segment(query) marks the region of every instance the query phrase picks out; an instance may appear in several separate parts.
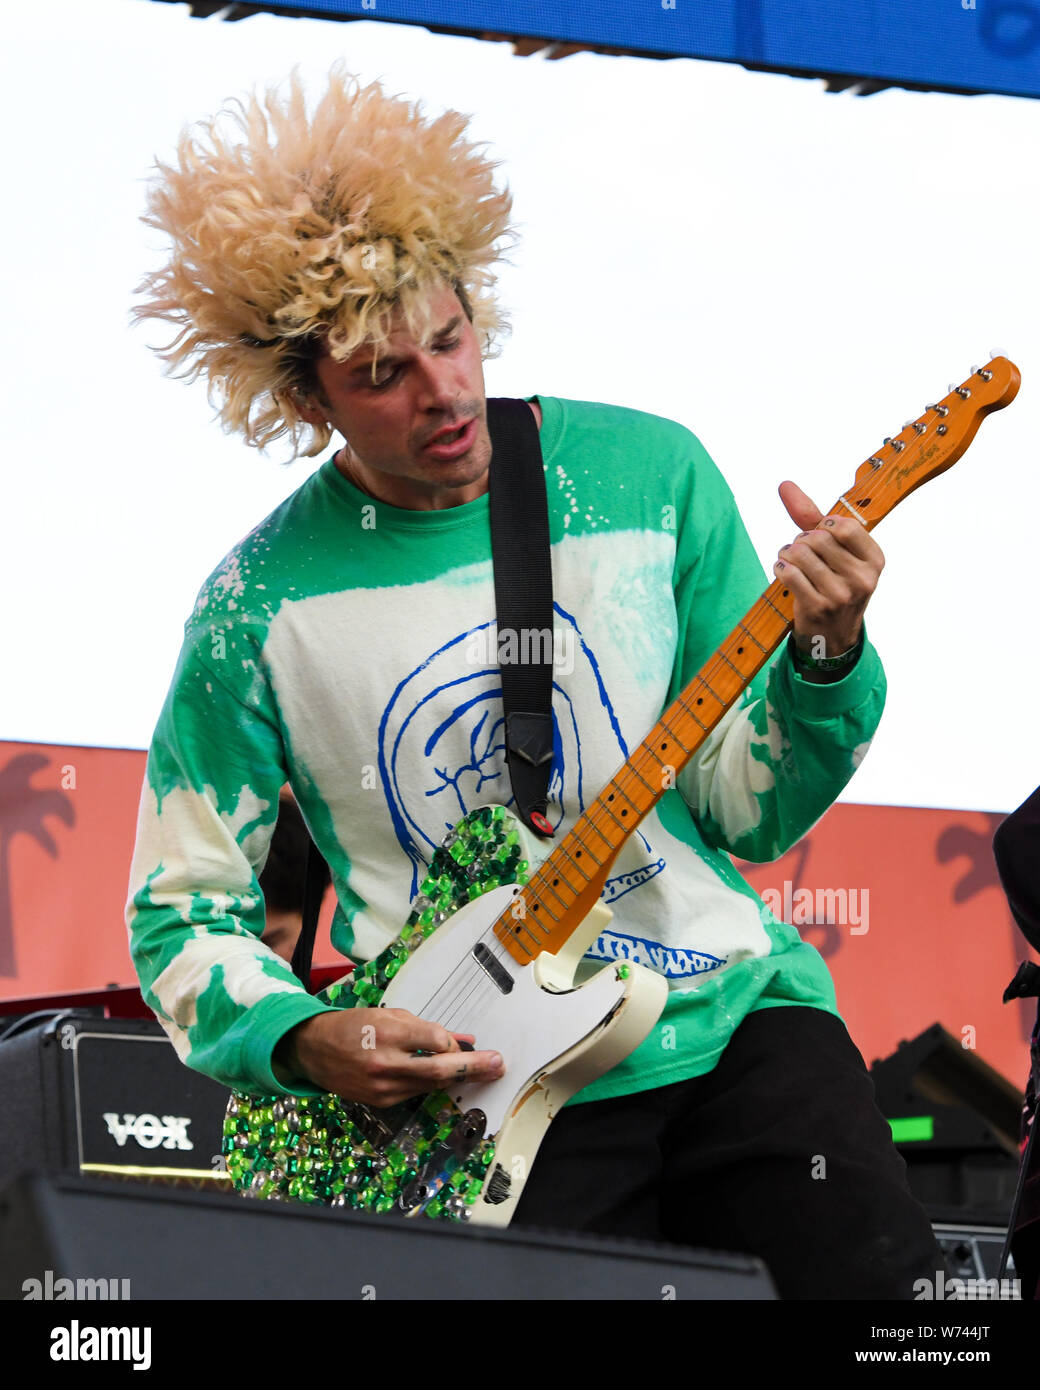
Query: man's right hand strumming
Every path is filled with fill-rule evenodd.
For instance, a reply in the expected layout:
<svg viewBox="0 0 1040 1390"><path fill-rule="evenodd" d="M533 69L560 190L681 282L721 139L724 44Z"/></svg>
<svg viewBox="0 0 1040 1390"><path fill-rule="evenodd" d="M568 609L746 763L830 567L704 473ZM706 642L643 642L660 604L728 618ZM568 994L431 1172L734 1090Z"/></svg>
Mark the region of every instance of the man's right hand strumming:
<svg viewBox="0 0 1040 1390"><path fill-rule="evenodd" d="M281 1040L274 1054L276 1067L288 1074L283 1080L302 1077L324 1090L376 1108L385 1108L428 1092L442 1090L459 1081L470 1083L495 1080L504 1073L502 1058L497 1052L467 1050L475 1041L471 1035L449 1033L445 1028L398 1009L357 1008L318 1015L297 1025Z"/></svg>

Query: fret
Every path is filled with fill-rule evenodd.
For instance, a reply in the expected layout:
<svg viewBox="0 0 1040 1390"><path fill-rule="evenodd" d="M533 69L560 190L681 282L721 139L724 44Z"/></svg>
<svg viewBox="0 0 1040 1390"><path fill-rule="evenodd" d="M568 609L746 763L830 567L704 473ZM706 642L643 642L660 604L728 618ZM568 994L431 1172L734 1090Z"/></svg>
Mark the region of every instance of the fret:
<svg viewBox="0 0 1040 1390"><path fill-rule="evenodd" d="M767 595L763 595L763 601L780 617L784 619L785 623L792 621L787 618L785 614L769 599Z"/></svg>
<svg viewBox="0 0 1040 1390"><path fill-rule="evenodd" d="M656 791L652 784L646 781L636 767L633 762L629 769L633 774L643 785L651 795L656 795ZM662 768L667 765L662 762L661 763Z"/></svg>
<svg viewBox="0 0 1040 1390"><path fill-rule="evenodd" d="M493 930L498 939L505 945L510 946L515 944L528 958L528 962L520 962L526 964L533 960L537 953L529 950L521 938L521 933L524 929L522 925L522 919L515 918L508 912L499 918L494 925ZM516 923L516 927L510 927L510 921Z"/></svg>
<svg viewBox="0 0 1040 1390"><path fill-rule="evenodd" d="M710 730L711 725L704 725L694 713L690 710L691 716L700 724L706 735ZM698 695L695 702L699 705L703 705L705 697ZM717 695L716 699L723 709L726 707L722 701L718 701ZM707 688L708 688L703 680L698 683Z"/></svg>
<svg viewBox="0 0 1040 1390"><path fill-rule="evenodd" d="M623 826L623 822L618 819L608 805L601 800L603 808L618 827L620 829L624 828Z"/></svg>
<svg viewBox="0 0 1040 1390"><path fill-rule="evenodd" d="M636 813L635 821L629 820L627 810L621 809L620 817L615 815L600 799L597 803L603 807L626 836L631 826L640 820L645 810L629 798L625 797L631 807Z"/></svg>
<svg viewBox="0 0 1040 1390"><path fill-rule="evenodd" d="M559 847L558 852L564 855L573 865L576 870L586 879L586 883L591 882L591 877L570 853L566 847L566 839ZM606 836L603 836L607 843L611 843Z"/></svg>
<svg viewBox="0 0 1040 1390"><path fill-rule="evenodd" d="M619 795L621 795L634 809L641 810L638 805L624 790L621 786L618 779L614 779L607 785L614 787ZM654 790L640 775L633 765L628 768L630 769L652 795ZM605 794L601 793L599 801L603 801Z"/></svg>
<svg viewBox="0 0 1040 1390"><path fill-rule="evenodd" d="M521 932L526 934L537 949L535 954L544 949L547 941L551 940L551 933L541 927L535 918L533 929L531 924L532 920L529 915L525 915L520 921L520 932L516 933L518 938ZM541 933L541 940L536 933Z"/></svg>
<svg viewBox="0 0 1040 1390"><path fill-rule="evenodd" d="M564 911L569 911L573 903L568 905L556 890L556 884L560 882L560 876L558 873L552 883L548 882L550 875L545 874L547 888L557 899ZM535 877L536 879L544 873L547 866L544 864ZM572 888L570 884L567 884L575 899L578 897L577 891Z"/></svg>
<svg viewBox="0 0 1040 1390"><path fill-rule="evenodd" d="M559 925L559 919L554 917L551 923L547 923L537 910L544 905L539 898L534 905L527 908L525 920L528 924L533 923L538 932L542 935L541 945L544 950L545 943L552 940L553 932Z"/></svg>
<svg viewBox="0 0 1040 1390"><path fill-rule="evenodd" d="M654 749L643 745L643 751L653 759L661 770L675 765L662 756ZM651 794L656 796L657 790L640 775L640 780Z"/></svg>
<svg viewBox="0 0 1040 1390"><path fill-rule="evenodd" d="M757 639L748 627L743 624L738 624L739 630L743 631L746 635L759 649L765 655L769 655L769 649L763 646Z"/></svg>
<svg viewBox="0 0 1040 1390"><path fill-rule="evenodd" d="M731 668L742 681L744 678L744 673L722 652L718 653L721 657Z"/></svg>
<svg viewBox="0 0 1040 1390"><path fill-rule="evenodd" d="M680 695L675 703L682 705L688 716L694 720L700 727L703 732L707 733L709 730L708 726L704 724L699 720L694 712L686 706L684 696Z"/></svg>
<svg viewBox="0 0 1040 1390"><path fill-rule="evenodd" d="M678 737L674 733L662 717L657 726L670 736L679 747L684 754L689 752Z"/></svg>
<svg viewBox="0 0 1040 1390"><path fill-rule="evenodd" d="M544 907L546 915L552 918L554 923L558 923L560 919L548 906L541 898L537 892L534 892L535 904L528 908L528 915L532 914L537 907ZM532 878L525 887L525 893L529 895L534 887L534 881ZM544 919L540 918L534 918L539 922Z"/></svg>
<svg viewBox="0 0 1040 1390"><path fill-rule="evenodd" d="M586 819L588 824L600 837L610 849L614 849L614 843L613 839L604 833L586 813L584 817L580 818L571 832L572 835L577 831L582 819Z"/></svg>
<svg viewBox="0 0 1040 1390"><path fill-rule="evenodd" d="M529 902L532 895L531 891L532 885L529 883L522 888L521 893L511 906L498 920L508 928L510 922L519 925L521 931L525 931L539 950L544 948L535 935L536 930L547 938L551 937L551 930L542 926L537 918L532 919ZM523 910L519 915L515 911L516 902L520 900L523 904ZM530 928L533 920L535 931ZM510 930L511 935L515 934Z"/></svg>
<svg viewBox="0 0 1040 1390"><path fill-rule="evenodd" d="M586 814L579 818L572 830L571 834L581 847L575 853L575 859L582 854L587 854L594 862L597 867L602 867L604 861L600 860L583 838L582 826L592 827L610 846L611 854L615 853L618 847L609 837L604 836L592 818L592 812L596 809L595 801Z"/></svg>

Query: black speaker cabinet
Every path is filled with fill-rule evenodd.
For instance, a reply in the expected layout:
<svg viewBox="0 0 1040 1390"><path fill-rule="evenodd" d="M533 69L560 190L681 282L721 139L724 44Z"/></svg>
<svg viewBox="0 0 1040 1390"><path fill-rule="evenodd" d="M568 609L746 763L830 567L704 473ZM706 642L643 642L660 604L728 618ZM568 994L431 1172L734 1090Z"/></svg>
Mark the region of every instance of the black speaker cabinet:
<svg viewBox="0 0 1040 1390"><path fill-rule="evenodd" d="M776 1298L768 1274L756 1258L654 1244L510 1227L505 1231L293 1204L271 1203L230 1195L121 1181L36 1175L21 1178L0 1194L0 1298L24 1300L33 1280L45 1290L66 1279L63 1297L98 1296L137 1299L477 1300L526 1299L759 1300Z"/></svg>

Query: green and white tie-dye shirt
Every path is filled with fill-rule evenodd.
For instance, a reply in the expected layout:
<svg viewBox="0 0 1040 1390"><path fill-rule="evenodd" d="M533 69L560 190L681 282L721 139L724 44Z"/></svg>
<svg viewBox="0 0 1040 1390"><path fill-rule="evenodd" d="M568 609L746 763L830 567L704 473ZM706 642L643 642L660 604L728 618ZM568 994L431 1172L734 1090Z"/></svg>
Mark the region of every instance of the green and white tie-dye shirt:
<svg viewBox="0 0 1040 1390"><path fill-rule="evenodd" d="M277 814L279 788L288 780L331 871L338 900L333 945L353 960L370 959L397 936L435 845L469 808L511 800L504 758L500 677L496 665L488 497L446 510L414 512L375 502L352 486L329 460L229 554L199 595L149 755L127 911L132 955L147 999L186 1064L245 1091L317 1093L307 1082L281 1084L272 1070L272 1051L289 1028L324 1009L261 940L265 908L258 884ZM832 685L805 682L782 647L632 836L614 866L604 896L614 915L590 956L643 963L667 977L670 995L662 1018L640 1048L575 1099L599 1099L666 1084L709 1071L742 1018L757 1008L798 1003L837 1012L831 980L819 953L774 916L734 869L726 851L759 863L779 857L818 820L848 781L873 735L884 703L885 677L868 641L855 667ZM539 396L550 517L556 642L553 706L557 737L548 818L566 831L761 593L767 582L725 482L695 435L673 421L614 406Z"/></svg>

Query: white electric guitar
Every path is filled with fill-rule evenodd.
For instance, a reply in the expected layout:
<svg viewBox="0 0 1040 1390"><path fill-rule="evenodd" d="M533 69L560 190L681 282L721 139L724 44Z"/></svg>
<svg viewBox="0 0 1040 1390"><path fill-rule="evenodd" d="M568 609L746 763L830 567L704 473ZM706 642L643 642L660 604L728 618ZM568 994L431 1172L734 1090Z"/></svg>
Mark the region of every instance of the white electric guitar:
<svg viewBox="0 0 1040 1390"><path fill-rule="evenodd" d="M503 1055L507 1070L497 1081L456 1086L383 1110L328 1094L318 1098L232 1095L225 1124L224 1153L234 1186L248 1195L507 1225L549 1125L567 1099L621 1061L649 1034L665 1005L666 979L639 965L614 963L575 985L579 963L612 916L599 899L620 848L784 638L792 623L793 597L782 581L776 579L548 856L531 872L536 848L523 826L501 807L481 807L464 817L437 850L405 927L390 948L320 995L336 1007L392 1007L488 1041ZM951 466L967 448L985 415L1010 403L1019 389L1020 373L1006 358L996 357L865 461L829 515L856 518L868 531L915 488Z"/></svg>

